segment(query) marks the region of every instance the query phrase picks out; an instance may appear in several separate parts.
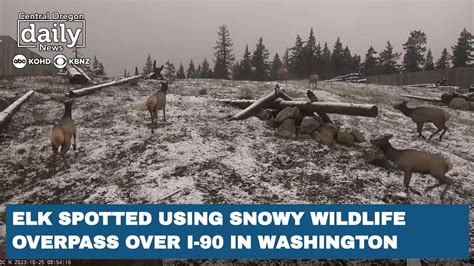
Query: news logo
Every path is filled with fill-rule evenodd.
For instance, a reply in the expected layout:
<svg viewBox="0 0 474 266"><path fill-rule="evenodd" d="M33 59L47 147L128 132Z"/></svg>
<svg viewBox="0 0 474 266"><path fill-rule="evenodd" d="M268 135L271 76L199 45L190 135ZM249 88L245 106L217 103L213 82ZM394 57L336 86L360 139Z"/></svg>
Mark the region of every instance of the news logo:
<svg viewBox="0 0 474 266"><path fill-rule="evenodd" d="M13 64L15 68L20 69L24 68L27 64L27 58L22 54L18 54L14 56L13 60Z"/></svg>
<svg viewBox="0 0 474 266"><path fill-rule="evenodd" d="M53 60L53 63L56 68L61 69L65 67L67 65L68 61L68 60L66 56L62 54L59 54L55 56Z"/></svg>
<svg viewBox="0 0 474 266"><path fill-rule="evenodd" d="M18 47L33 48L38 48L40 52L63 52L66 48L70 49L75 48L84 48L86 45L86 22L83 14L63 14L56 12L36 13L30 14L23 12L18 13L17 28Z"/></svg>

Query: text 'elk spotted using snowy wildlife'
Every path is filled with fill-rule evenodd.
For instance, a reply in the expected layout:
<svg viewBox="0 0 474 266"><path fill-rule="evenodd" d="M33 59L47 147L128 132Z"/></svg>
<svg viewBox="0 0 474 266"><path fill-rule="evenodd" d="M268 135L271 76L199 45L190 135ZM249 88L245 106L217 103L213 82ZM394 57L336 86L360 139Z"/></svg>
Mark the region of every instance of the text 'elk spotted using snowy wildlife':
<svg viewBox="0 0 474 266"><path fill-rule="evenodd" d="M317 89L317 83L319 79L319 75L317 74L313 74L309 76L309 84L310 90L312 86L310 85L314 84L314 88Z"/></svg>
<svg viewBox="0 0 474 266"><path fill-rule="evenodd" d="M76 127L74 122L72 118L72 109L73 101L68 100L64 102L65 110L64 114L59 122L54 127L52 131L51 137L50 139L53 151L53 155L55 158L60 147L60 153L65 161L65 154L69 149L71 145L71 140L74 136L74 140L73 149L75 152L76 148Z"/></svg>
<svg viewBox="0 0 474 266"><path fill-rule="evenodd" d="M154 133L154 128L156 127L157 121L157 116L158 118L157 111L160 109L164 110L163 111L163 121L166 122L166 114L165 110L166 102L166 95L168 88L168 82L166 81L160 81L161 83L161 87L159 91L158 91L154 94L148 97L146 101L146 105L151 116L151 125L152 133Z"/></svg>
<svg viewBox="0 0 474 266"><path fill-rule="evenodd" d="M409 186L411 178L413 173L429 174L435 178L439 183L426 188L425 192L442 185L446 185L440 196L441 201L444 202L445 195L448 189L453 182L450 178L445 175L448 171L452 169L452 164L446 159L439 155L421 151L409 149L400 150L396 149L390 144L389 139L393 137L393 135L388 135L380 138L371 140L372 144L382 149L385 157L396 164L398 168L404 172L404 183L408 201L409 199L409 189L420 195L420 193Z"/></svg>
<svg viewBox="0 0 474 266"><path fill-rule="evenodd" d="M395 109L399 110L406 116L411 118L417 125L417 130L420 136L424 139L427 139L422 135L422 131L424 123L433 123L437 127L437 131L430 136L429 141L436 134L444 130L438 139L441 141L443 136L446 132L448 128L446 124L450 117L449 113L444 110L435 108L428 107L424 107L408 108L406 100L401 103L393 106Z"/></svg>

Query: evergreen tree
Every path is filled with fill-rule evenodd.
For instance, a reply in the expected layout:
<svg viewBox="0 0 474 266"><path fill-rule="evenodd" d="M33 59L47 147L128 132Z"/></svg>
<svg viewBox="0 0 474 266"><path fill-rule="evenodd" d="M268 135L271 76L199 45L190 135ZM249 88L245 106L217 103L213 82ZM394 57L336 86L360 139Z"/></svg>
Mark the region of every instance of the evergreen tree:
<svg viewBox="0 0 474 266"><path fill-rule="evenodd" d="M176 77L178 79L185 79L186 77L185 71L182 63L181 62L177 72Z"/></svg>
<svg viewBox="0 0 474 266"><path fill-rule="evenodd" d="M96 71L97 75L106 76L106 74L104 66L103 65L101 61L99 64L99 67L97 73Z"/></svg>
<svg viewBox="0 0 474 266"><path fill-rule="evenodd" d="M424 68L425 71L434 70L434 65L433 58L432 54L431 49L429 49L426 55L426 58Z"/></svg>
<svg viewBox="0 0 474 266"><path fill-rule="evenodd" d="M169 79L174 79L175 77L176 68L175 67L173 63L170 63L169 59L165 64L165 71L164 76Z"/></svg>
<svg viewBox="0 0 474 266"><path fill-rule="evenodd" d="M378 60L376 56L377 52L375 50L371 45L366 54L365 61L362 67L362 71L365 76L377 75L379 73L379 69Z"/></svg>
<svg viewBox="0 0 474 266"><path fill-rule="evenodd" d="M469 42L473 37L471 33L466 30L466 28L464 28L460 35L460 36L456 45L452 47L453 54L452 59L452 63L454 67L463 67L468 65L470 55L471 51L474 51Z"/></svg>
<svg viewBox="0 0 474 266"><path fill-rule="evenodd" d="M355 54L354 55L352 58L352 72L360 73L358 72L360 72L360 68L361 58L359 55Z"/></svg>
<svg viewBox="0 0 474 266"><path fill-rule="evenodd" d="M331 57L331 52L327 44L327 42L326 41L324 47L322 51L321 69L322 69L320 77L323 79L326 79L331 77L334 75L332 70Z"/></svg>
<svg viewBox="0 0 474 266"><path fill-rule="evenodd" d="M341 74L346 74L351 73L354 71L353 66L353 58L351 54L350 49L346 46L343 52L342 63L343 61L342 67Z"/></svg>
<svg viewBox="0 0 474 266"><path fill-rule="evenodd" d="M240 73L239 75L240 70L240 66L239 62L236 62L232 67L232 79L237 80L235 79L239 79Z"/></svg>
<svg viewBox="0 0 474 266"><path fill-rule="evenodd" d="M333 51L331 57L331 62L333 67L334 75L338 76L342 74L344 70L344 57L343 52L344 54L342 43L341 43L339 38L337 38L337 40L334 46Z"/></svg>
<svg viewBox="0 0 474 266"><path fill-rule="evenodd" d="M145 76L153 72L154 71L153 66L153 64L150 54L148 54L145 64L145 66L143 68L143 75L145 75Z"/></svg>
<svg viewBox="0 0 474 266"><path fill-rule="evenodd" d="M279 78L278 75L278 71L283 67L283 63L281 61L278 53L275 53L275 55L272 62L271 69L271 80L276 80Z"/></svg>
<svg viewBox="0 0 474 266"><path fill-rule="evenodd" d="M450 62L449 64L450 58L450 56L446 48L444 48L439 59L437 60L436 64L436 68L439 69L446 69L450 68Z"/></svg>
<svg viewBox="0 0 474 266"><path fill-rule="evenodd" d="M288 47L285 51L283 58L283 65L287 68L291 67L290 66L290 59L289 55L289 51Z"/></svg>
<svg viewBox="0 0 474 266"><path fill-rule="evenodd" d="M269 53L264 44L263 45L263 41L262 37L260 37L255 49L255 50L252 56L252 66L256 68L253 74L253 79L261 81L266 80L269 78L270 74L270 66L268 61L269 57Z"/></svg>
<svg viewBox="0 0 474 266"><path fill-rule="evenodd" d="M196 69L195 78L200 78L201 76L202 67L201 66L200 63Z"/></svg>
<svg viewBox="0 0 474 266"><path fill-rule="evenodd" d="M379 53L379 59L380 69L382 74L387 74L398 73L399 71L398 67L398 63L397 63L401 55L400 53L393 52L393 47L390 42L391 41L387 41L387 43L385 49Z"/></svg>
<svg viewBox="0 0 474 266"><path fill-rule="evenodd" d="M214 69L214 78L227 79L229 78L232 65L233 61L234 61L234 57L232 53L232 47L233 45L230 38L230 34L228 30L226 25L222 25L219 29L218 33L218 39L216 42L216 46L214 47L215 51L214 56L215 54L214 64L215 62Z"/></svg>
<svg viewBox="0 0 474 266"><path fill-rule="evenodd" d="M252 77L252 61L251 54L248 48L248 45L246 45L246 48L245 48L242 60L240 61L239 68L239 73L237 79L244 80L250 80Z"/></svg>
<svg viewBox="0 0 474 266"><path fill-rule="evenodd" d="M196 78L196 70L193 60L191 60L188 67L187 71L186 76L188 79L192 79Z"/></svg>
<svg viewBox="0 0 474 266"><path fill-rule="evenodd" d="M125 68L124 71L123 77L129 77L129 74Z"/></svg>
<svg viewBox="0 0 474 266"><path fill-rule="evenodd" d="M406 43L403 44L403 49L405 50L405 54L403 58L403 65L406 72L414 72L419 71L423 68L421 68L424 64L425 59L424 58L424 53L427 51L425 46L427 42L425 33L418 31L412 31Z"/></svg>
<svg viewBox="0 0 474 266"><path fill-rule="evenodd" d="M291 53L289 59L289 70L297 76L300 77L304 77L306 72L305 69L305 53L304 44L300 36L298 34L296 38L295 44L291 49L290 47Z"/></svg>
<svg viewBox="0 0 474 266"><path fill-rule="evenodd" d="M200 78L210 78L210 66L206 58L205 58L203 62L202 61L202 66L200 76Z"/></svg>
<svg viewBox="0 0 474 266"><path fill-rule="evenodd" d="M138 67L136 65L135 70L135 76L139 75Z"/></svg>
<svg viewBox="0 0 474 266"><path fill-rule="evenodd" d="M311 28L309 36L305 46L304 47L304 57L303 61L304 69L305 70L303 74L307 76L312 74L315 73L316 61L316 52L317 48L316 43L316 39L313 32L313 28Z"/></svg>

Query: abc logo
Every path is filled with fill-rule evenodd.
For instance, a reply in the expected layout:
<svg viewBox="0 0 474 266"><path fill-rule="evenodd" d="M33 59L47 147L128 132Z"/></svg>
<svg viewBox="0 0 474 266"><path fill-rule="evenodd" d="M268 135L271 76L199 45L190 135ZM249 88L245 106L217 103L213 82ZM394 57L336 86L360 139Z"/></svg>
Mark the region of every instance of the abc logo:
<svg viewBox="0 0 474 266"><path fill-rule="evenodd" d="M16 68L20 69L24 68L27 64L27 60L25 56L21 54L17 54L13 59L13 64Z"/></svg>
<svg viewBox="0 0 474 266"><path fill-rule="evenodd" d="M66 56L62 54L59 54L54 57L53 62L55 67L60 69L64 68L67 64L67 58Z"/></svg>

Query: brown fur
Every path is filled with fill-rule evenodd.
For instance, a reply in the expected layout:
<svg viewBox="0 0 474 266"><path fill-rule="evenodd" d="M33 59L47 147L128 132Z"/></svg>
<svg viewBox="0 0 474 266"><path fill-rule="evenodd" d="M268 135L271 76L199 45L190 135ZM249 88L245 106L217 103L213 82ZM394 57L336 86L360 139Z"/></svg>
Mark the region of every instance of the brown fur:
<svg viewBox="0 0 474 266"><path fill-rule="evenodd" d="M437 131L430 136L429 141L436 134L443 131L438 139L441 141L448 128L446 124L450 117L449 113L444 110L435 108L427 107L421 107L411 108L407 107L407 102L405 101L397 105L393 106L395 109L399 110L406 116L411 118L417 125L417 131L422 138L427 139L422 135L422 131L424 123L433 123L437 127Z"/></svg>
<svg viewBox="0 0 474 266"><path fill-rule="evenodd" d="M309 85L311 89L311 85L314 84L314 88L317 89L317 83L319 79L319 75L317 74L313 74L309 76Z"/></svg>
<svg viewBox="0 0 474 266"><path fill-rule="evenodd" d="M438 182L438 184L429 187L425 189L425 192L442 185L447 185L439 197L443 203L446 192L453 181L445 175L448 171L452 169L452 165L448 160L437 154L432 154L427 152L409 149L401 150L396 149L390 144L389 139L393 136L391 135L377 139L371 140L372 144L382 149L386 158L395 163L399 169L404 172L404 183L407 195L407 199L409 199L409 189L419 194L416 190L412 189L409 185L413 173L429 174L435 178Z"/></svg>
<svg viewBox="0 0 474 266"><path fill-rule="evenodd" d="M154 94L148 97L146 101L146 105L151 117L151 123L152 133L154 133L154 128L156 127L157 123L157 116L158 118L157 111L159 110L163 110L163 121L166 122L166 114L165 110L166 104L166 95L168 87L168 83L162 83L160 90L158 91Z"/></svg>
<svg viewBox="0 0 474 266"><path fill-rule="evenodd" d="M65 107L65 112L60 121L53 128L50 139L53 151L53 156L56 156L59 152L61 156L65 159L65 155L69 149L72 142L72 138L74 138L73 150L76 150L76 127L71 114L73 101L68 101L64 103Z"/></svg>

